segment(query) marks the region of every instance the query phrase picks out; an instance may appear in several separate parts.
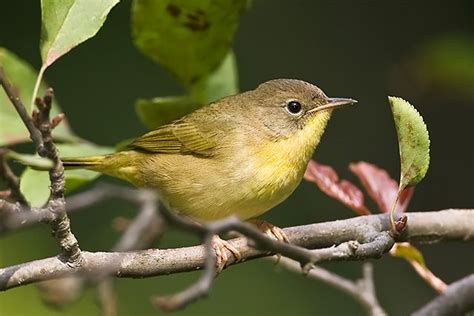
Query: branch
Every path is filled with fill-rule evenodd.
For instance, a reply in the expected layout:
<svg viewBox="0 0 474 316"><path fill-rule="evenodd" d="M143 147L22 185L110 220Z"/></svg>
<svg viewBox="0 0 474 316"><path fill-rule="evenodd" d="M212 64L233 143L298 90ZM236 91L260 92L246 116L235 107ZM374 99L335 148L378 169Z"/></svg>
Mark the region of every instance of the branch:
<svg viewBox="0 0 474 316"><path fill-rule="evenodd" d="M62 259L72 265L81 265L81 252L77 241L70 228L70 221L65 210L64 187L65 186L64 169L52 137L52 130L57 123L50 120L50 113L52 104L53 94L52 89L48 89L43 99L37 98L35 103L38 109L33 111L32 116L28 114L26 109L20 98L6 78L4 70L0 66L0 83L4 89L10 100L30 133L30 137L34 143L39 156L48 158L53 161L53 168L49 170L50 184L50 198L43 210L51 213L49 218L45 216L40 217L45 221L48 221L52 228L53 234L61 250L61 255ZM9 207L4 200L2 201L2 210Z"/></svg>
<svg viewBox="0 0 474 316"><path fill-rule="evenodd" d="M67 200L74 210L90 205L88 203L94 204L101 200L118 195L125 197L138 205L141 209L137 216L128 225L123 234L112 249L114 251L128 251L148 248L163 231L163 222L162 218L158 216L157 208L158 204L155 195L143 190L137 190L120 187L103 185L95 188L95 189L78 194ZM39 283L43 301L50 305L61 307L78 298L85 285L97 284L97 296L103 315L108 316L117 315L117 302L114 291L114 283L108 272L105 270L97 275L90 275L87 277L82 277L78 275L74 277L66 277Z"/></svg>
<svg viewBox="0 0 474 316"><path fill-rule="evenodd" d="M198 270L203 268L206 257L204 246L194 246L174 249L153 249L131 252L83 252L84 261L81 266L74 266L68 265L56 257L42 259L0 269L0 291L36 282L80 273L98 275L104 270L118 277L146 277ZM292 227L284 229L292 245L310 248L322 248L350 241L356 240L363 245L370 241L381 232L386 232L389 228L389 224L387 214L378 214L347 219L343 220ZM445 210L437 212L429 212L407 213L408 221L407 229L395 241L411 241L436 242L452 240L465 241L474 241L474 210ZM237 238L229 241L241 254L244 262L253 259L269 255L267 250L258 250L248 246L246 238ZM330 260L358 260L365 259L356 252L352 255L340 257L326 257L318 262ZM229 252L229 264L236 264L235 260ZM364 250L364 254L376 254L380 256L379 252L368 252Z"/></svg>
<svg viewBox="0 0 474 316"><path fill-rule="evenodd" d="M464 315L470 312L474 311L474 273L464 278L449 285L443 293L413 314L414 316L445 315Z"/></svg>
<svg viewBox="0 0 474 316"><path fill-rule="evenodd" d="M363 277L355 282L340 276L327 270L317 266L314 267L305 275L309 278L323 282L332 286L348 294L363 306L370 315L378 316L387 314L380 305L377 299L375 292L373 280L373 266L369 263L365 263L363 266ZM295 261L284 257L276 260L281 266L292 272L301 273L301 266Z"/></svg>
<svg viewBox="0 0 474 316"><path fill-rule="evenodd" d="M28 205L28 204L24 196L20 190L20 181L16 175L12 171L8 165L6 156L8 152L6 149L0 148L0 179L3 179L7 185L10 191L9 197L13 200L18 202L22 205Z"/></svg>
<svg viewBox="0 0 474 316"><path fill-rule="evenodd" d="M5 91L11 102L15 108L19 115L23 121L30 134L31 139L38 149L38 153L43 151L43 140L40 132L35 126L32 119L28 113L23 103L16 92L13 87L8 81L5 74L3 67L0 66L0 83Z"/></svg>

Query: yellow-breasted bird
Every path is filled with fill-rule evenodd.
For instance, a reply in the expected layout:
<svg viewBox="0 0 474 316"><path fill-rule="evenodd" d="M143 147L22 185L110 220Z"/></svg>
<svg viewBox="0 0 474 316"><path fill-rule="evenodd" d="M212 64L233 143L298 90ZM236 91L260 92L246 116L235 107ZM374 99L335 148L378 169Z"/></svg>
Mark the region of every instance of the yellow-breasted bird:
<svg viewBox="0 0 474 316"><path fill-rule="evenodd" d="M64 167L85 168L129 181L136 186L156 189L165 204L174 210L200 221L216 220L233 214L244 220L253 219L285 200L296 188L302 179L306 166L324 131L333 109L357 102L351 99L329 98L316 86L303 81L290 79L278 79L263 83L254 90L223 98L199 109L169 124L160 127L134 140L125 150L107 155L75 158L63 158ZM221 240L219 244L239 256L230 245ZM226 252L221 252L224 260ZM279 230L274 230L278 236Z"/></svg>

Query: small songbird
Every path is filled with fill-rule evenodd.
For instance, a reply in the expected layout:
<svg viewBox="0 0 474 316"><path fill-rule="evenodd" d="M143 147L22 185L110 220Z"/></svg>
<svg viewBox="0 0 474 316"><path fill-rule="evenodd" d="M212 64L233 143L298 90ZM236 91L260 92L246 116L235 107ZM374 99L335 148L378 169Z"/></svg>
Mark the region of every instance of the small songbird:
<svg viewBox="0 0 474 316"><path fill-rule="evenodd" d="M124 150L109 155L62 159L66 168L84 168L96 171L131 182L135 186L156 189L164 203L173 210L200 221L210 221L234 215L243 220L254 219L286 199L296 188L302 180L307 164L320 140L333 109L357 102L351 99L329 98L316 86L303 81L290 79L278 79L263 83L254 90L223 98L199 109L169 124L160 127L136 139ZM262 229L271 228L275 236L283 239L281 232L269 225L256 221ZM228 249L238 256L228 243L221 240Z"/></svg>

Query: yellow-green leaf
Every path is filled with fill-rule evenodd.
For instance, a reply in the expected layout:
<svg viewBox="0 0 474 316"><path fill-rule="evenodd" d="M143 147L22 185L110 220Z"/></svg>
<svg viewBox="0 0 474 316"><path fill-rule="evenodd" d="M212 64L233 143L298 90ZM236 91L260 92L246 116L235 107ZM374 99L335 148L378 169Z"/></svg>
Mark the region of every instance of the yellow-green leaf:
<svg viewBox="0 0 474 316"><path fill-rule="evenodd" d="M38 73L26 62L8 50L0 47L0 64L3 68L8 79L19 95L29 113L32 111L32 105L30 102L35 81ZM0 146L9 145L24 142L29 140L29 134L25 126L4 91L0 88ZM66 121L62 121L53 131L53 136L59 140L76 140L77 138L70 129ZM53 116L59 113L60 111L57 101L53 101L51 116ZM39 88L39 94L42 95L47 86L43 81Z"/></svg>
<svg viewBox="0 0 474 316"><path fill-rule="evenodd" d="M441 293L447 288L447 284L442 280L435 275L426 265L422 253L415 247L406 241L402 243L395 243L391 250L390 249L390 254L395 257L399 257L404 259L411 265L421 278L425 280L429 285L439 293Z"/></svg>
<svg viewBox="0 0 474 316"><path fill-rule="evenodd" d="M400 187L400 191L409 186L413 186L420 182L424 177L428 169L430 160L429 151L430 142L427 128L422 117L412 105L403 99L396 97L388 97L394 119L398 137L401 164Z"/></svg>
<svg viewBox="0 0 474 316"><path fill-rule="evenodd" d="M50 184L49 176L48 172L44 171L35 170L28 167L22 174L20 184L20 189L23 194L28 202L34 207L41 207L48 201L50 194L49 186Z"/></svg>
<svg viewBox="0 0 474 316"><path fill-rule="evenodd" d="M248 0L149 0L134 0L132 6L132 35L134 43L141 52L170 71L187 87L209 74L220 64L228 52L241 15L248 4Z"/></svg>
<svg viewBox="0 0 474 316"><path fill-rule="evenodd" d="M152 129L171 122L195 110L204 105L226 96L238 93L238 80L234 54L230 51L219 67L211 74L203 78L191 87L191 97L185 96L177 96L159 97L151 99L140 99L136 101L135 106L137 114L146 127Z"/></svg>
<svg viewBox="0 0 474 316"><path fill-rule="evenodd" d="M390 250L390 254L393 256L403 258L408 261L411 262L416 262L420 265L424 267L425 267L425 262L422 253L415 247L409 243L396 243L392 249Z"/></svg>
<svg viewBox="0 0 474 316"><path fill-rule="evenodd" d="M40 46L44 69L53 63L53 62L76 46L95 35L102 26L109 12L120 0L41 0L42 20L41 39Z"/></svg>
<svg viewBox="0 0 474 316"><path fill-rule="evenodd" d="M217 69L210 74L200 80L191 87L191 96L200 103L207 104L226 96L237 94L239 92L238 75L237 67L234 54L230 51Z"/></svg>

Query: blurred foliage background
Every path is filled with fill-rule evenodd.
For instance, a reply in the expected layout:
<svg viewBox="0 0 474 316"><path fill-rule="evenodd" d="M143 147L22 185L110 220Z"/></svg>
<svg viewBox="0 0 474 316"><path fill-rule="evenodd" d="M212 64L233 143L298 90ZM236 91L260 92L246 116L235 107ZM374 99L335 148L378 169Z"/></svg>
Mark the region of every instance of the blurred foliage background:
<svg viewBox="0 0 474 316"><path fill-rule="evenodd" d="M364 1L254 0L251 6L242 16L233 46L238 66L241 90L252 89L261 82L275 78L298 78L317 84L330 96L349 97L359 100L357 107L336 112L315 155L317 160L335 167L341 176L356 181L346 167L351 161L365 160L386 168L396 179L399 166L396 136L386 96L397 95L411 101L422 114L430 130L432 163L426 178L416 189L410 210L431 210L473 206L474 152L472 148L472 119L474 115L474 3L468 0L442 1L406 1L388 2ZM46 74L46 79L53 88L73 129L78 135L102 145L113 146L124 139L137 136L146 131L136 115L133 105L137 98L183 94L182 88L170 74L145 57L132 45L130 31L130 1L123 1L114 8L97 36L86 42L56 62ZM363 314L362 310L351 298L327 286L284 271L262 259L230 268L218 277L210 296L175 315L324 315ZM374 261L377 292L383 307L392 315L406 315L435 296L434 291L420 279L405 261L386 256ZM41 15L39 2L19 0L2 4L0 12L0 46L6 47L39 68L41 63L38 47ZM324 195L309 183L303 183L289 199L262 217L281 227L352 217L353 213ZM108 250L120 235L110 224L118 216L133 217L134 207L112 201L72 215L72 227L84 250ZM157 313L149 302L149 296L173 292L182 288L197 278L198 272L138 280L126 279L116 281L120 315L151 315ZM60 310L53 310L43 305L36 286L27 286L0 293L0 315L82 315L99 313L93 290L89 288L77 302ZM57 249L47 226L40 226L4 236L0 239L0 266L5 266L57 254ZM448 283L474 271L474 250L470 244L445 243L420 247L431 270ZM322 266L354 279L360 275L361 264L357 262L323 264ZM193 244L197 240L170 230L158 246L165 247ZM98 181L114 181L104 177Z"/></svg>

